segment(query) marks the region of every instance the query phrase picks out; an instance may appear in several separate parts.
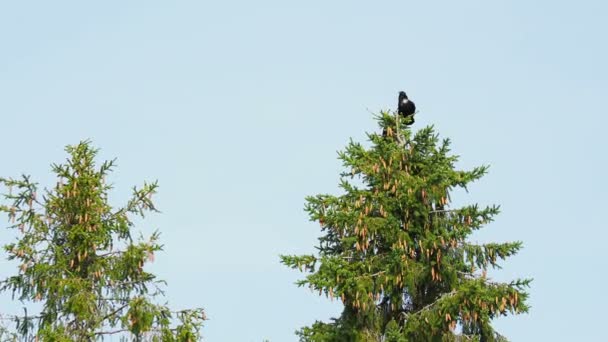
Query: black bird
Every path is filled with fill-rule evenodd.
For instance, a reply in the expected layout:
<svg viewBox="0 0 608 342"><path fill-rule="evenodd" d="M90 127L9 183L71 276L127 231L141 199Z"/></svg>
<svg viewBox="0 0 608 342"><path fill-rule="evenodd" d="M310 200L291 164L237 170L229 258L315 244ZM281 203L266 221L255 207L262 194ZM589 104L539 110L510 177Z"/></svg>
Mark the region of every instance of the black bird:
<svg viewBox="0 0 608 342"><path fill-rule="evenodd" d="M410 117L411 117L411 121L410 124L413 124L414 122L413 114L415 113L416 109L415 103L408 99L408 98L405 92L401 91L400 93L399 91L398 104L398 114L405 118Z"/></svg>
<svg viewBox="0 0 608 342"><path fill-rule="evenodd" d="M411 125L415 122L414 120L414 116L416 109L416 107L413 101L409 100L405 92L400 90L398 98L398 108L397 106L398 115L402 116L405 119L410 119L405 125ZM386 137L388 132L385 127L383 131L383 136Z"/></svg>

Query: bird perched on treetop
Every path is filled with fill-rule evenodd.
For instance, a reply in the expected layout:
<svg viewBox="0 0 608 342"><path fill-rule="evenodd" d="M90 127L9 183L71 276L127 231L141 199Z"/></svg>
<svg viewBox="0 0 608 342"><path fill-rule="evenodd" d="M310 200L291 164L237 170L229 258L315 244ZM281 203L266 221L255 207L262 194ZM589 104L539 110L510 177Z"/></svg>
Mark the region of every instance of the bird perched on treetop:
<svg viewBox="0 0 608 342"><path fill-rule="evenodd" d="M411 117L411 121L410 124L413 124L414 122L413 114L415 113L416 109L415 103L408 99L408 98L405 92L401 91L400 93L399 91L398 104L398 114L405 118L410 117Z"/></svg>
<svg viewBox="0 0 608 342"><path fill-rule="evenodd" d="M413 101L409 100L405 92L400 90L398 98L398 104L397 111L398 115L404 118L410 120L405 122L405 125L412 125L414 122L414 116L416 109L416 107ZM388 136L391 131L385 127L382 134L384 137Z"/></svg>

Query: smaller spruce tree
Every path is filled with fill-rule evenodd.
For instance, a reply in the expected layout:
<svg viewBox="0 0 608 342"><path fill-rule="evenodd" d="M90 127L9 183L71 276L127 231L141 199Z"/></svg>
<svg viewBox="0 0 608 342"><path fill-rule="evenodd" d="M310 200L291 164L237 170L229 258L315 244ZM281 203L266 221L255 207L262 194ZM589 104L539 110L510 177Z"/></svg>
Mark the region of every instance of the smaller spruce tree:
<svg viewBox="0 0 608 342"><path fill-rule="evenodd" d="M475 231L491 221L499 211L497 205L483 208L475 204L453 209L449 194L456 188L466 188L468 184L482 177L488 169L484 166L465 171L455 169L457 156L450 154L449 140L441 140L430 126L412 134L407 121L384 112L377 118L384 134L368 134L372 146L368 148L353 141L338 155L346 169L341 175L340 186L344 193L338 196L326 194L308 197L306 207L311 219L319 222L323 233L319 240L318 255L282 256L282 262L288 266L311 274L297 283L332 298L340 299L344 306L341 316L328 323L318 322L297 332L302 341L320 342L331 341L494 341L505 340L491 326L491 320L498 316L528 311L526 288L531 280L526 279L503 283L491 281L487 274L488 269L500 267L498 262L516 253L523 245L519 242L477 244L466 239Z"/></svg>
<svg viewBox="0 0 608 342"><path fill-rule="evenodd" d="M37 302L42 309L36 314L29 314L26 307L23 315L1 316L16 324L15 331L0 328L0 338L29 341L95 341L114 335L136 340L169 341L195 341L201 339L200 330L206 315L202 309L172 311L165 305L157 304L154 299L163 294L163 282L144 269L145 264L154 260L154 255L163 247L158 243L159 233L155 232L146 240L142 236L136 241L132 238L133 228L132 216L157 211L151 198L158 188L157 183L145 184L140 188L134 188L132 198L121 208L112 208L108 202L108 193L111 188L104 179L113 168L115 161L107 161L96 168L95 159L97 152L87 141L65 148L70 156L65 164L53 165L52 170L58 176L57 186L40 194L37 185L26 175L20 179L0 178L0 183L7 187L4 197L8 204L0 205L0 211L8 215L9 227L17 232L17 241L3 245L9 259L19 261L18 273L0 282L0 291L12 291L13 296L25 304Z"/></svg>

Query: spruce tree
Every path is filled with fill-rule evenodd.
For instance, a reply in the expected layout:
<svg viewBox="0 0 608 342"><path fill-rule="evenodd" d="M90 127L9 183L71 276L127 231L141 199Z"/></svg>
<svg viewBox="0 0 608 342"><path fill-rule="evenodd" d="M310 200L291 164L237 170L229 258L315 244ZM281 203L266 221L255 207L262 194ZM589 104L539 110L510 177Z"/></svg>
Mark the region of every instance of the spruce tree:
<svg viewBox="0 0 608 342"><path fill-rule="evenodd" d="M52 165L52 169L57 178L57 184L49 190L40 191L28 175L18 179L0 177L0 184L5 185L4 202L0 207L0 211L7 214L10 228L15 230L16 240L3 246L8 258L18 262L18 272L0 282L0 291L12 291L13 298L22 301L25 305L23 315L2 315L3 320L13 323L14 331L8 331L7 327L0 331L2 338L24 341L96 341L111 336L140 341L195 341L200 339L200 329L206 316L201 308L172 311L165 305L156 302L163 293L164 282L145 270L145 264L154 260L154 255L163 247L158 243L159 233L155 232L148 237L133 238L133 215L144 217L145 213L158 211L151 200L158 187L157 183L146 183L140 188L134 187L132 196L123 207L113 209L108 202L108 194L112 187L104 181L115 165L114 161L105 161L97 168L95 161L97 152L87 141L65 148L70 155L65 164Z"/></svg>
<svg viewBox="0 0 608 342"><path fill-rule="evenodd" d="M341 300L344 307L341 316L330 322L318 322L297 332L301 341L501 341L506 339L492 329L491 320L497 316L528 312L526 288L530 279L515 280L508 283L494 282L487 275L488 269L500 267L499 262L516 253L522 246L522 242L491 243L479 244L468 241L472 233L490 222L499 211L499 206L481 207L475 204L456 208L451 205L451 192L481 178L489 170L486 165L469 170L458 170L455 165L459 157L451 154L449 139L440 140L433 127L427 127L412 133L408 120L383 111L378 118L382 134L369 133L370 147L351 141L339 155L345 169L339 183L342 193L338 195L323 194L307 197L305 209L313 221L318 221L322 231L318 246L318 255L281 256L283 264L310 274L297 283L323 295Z"/></svg>

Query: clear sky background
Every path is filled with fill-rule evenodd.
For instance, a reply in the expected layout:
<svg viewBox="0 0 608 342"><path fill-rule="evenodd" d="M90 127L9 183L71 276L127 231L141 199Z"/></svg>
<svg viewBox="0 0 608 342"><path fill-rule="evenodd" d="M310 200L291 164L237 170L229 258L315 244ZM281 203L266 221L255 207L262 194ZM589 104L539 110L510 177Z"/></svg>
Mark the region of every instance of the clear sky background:
<svg viewBox="0 0 608 342"><path fill-rule="evenodd" d="M64 146L89 138L101 150L100 159L118 158L118 168L110 179L115 185L112 203L124 203L133 185L159 180L158 206L162 211L137 225L145 234L160 228L165 249L150 268L168 281L167 298L174 308L204 306L210 319L202 331L207 341L297 341L294 330L318 320L340 315L341 306L292 284L303 275L280 265L278 254L312 253L320 230L303 212L304 196L320 193L336 193L340 165L335 151L343 148L350 137L363 142L366 131L378 130L370 112L394 108L398 90L406 90L419 108L414 129L433 124L442 137L450 137L463 169L490 163L490 174L455 199L460 203L501 204L503 209L496 221L472 238L477 241L523 240L525 248L490 277L499 280L533 276L530 314L497 319L496 328L514 341L599 341L605 339L607 263L605 253L608 236L603 213L607 204L606 95L608 88L608 4L604 1L262 1L38 1L7 1L0 3L0 175L14 177L26 172L45 185L53 184L49 164L65 159ZM20 313L22 305L0 296L0 312ZM0 260L0 276L15 273L15 266Z"/></svg>

